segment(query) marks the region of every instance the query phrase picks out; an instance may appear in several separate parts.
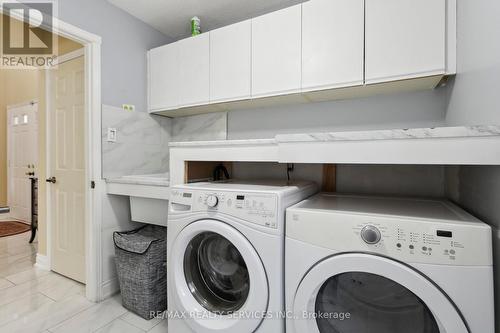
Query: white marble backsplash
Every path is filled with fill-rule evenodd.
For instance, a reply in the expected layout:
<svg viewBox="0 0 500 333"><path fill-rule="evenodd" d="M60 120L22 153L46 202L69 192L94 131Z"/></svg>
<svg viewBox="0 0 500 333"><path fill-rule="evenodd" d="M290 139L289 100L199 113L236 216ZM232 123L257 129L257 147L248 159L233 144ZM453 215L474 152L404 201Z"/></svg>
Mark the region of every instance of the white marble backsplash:
<svg viewBox="0 0 500 333"><path fill-rule="evenodd" d="M165 173L169 171L169 142L184 142L210 140L225 140L227 136L227 113L225 112L175 118L152 115L146 112L135 111L135 112L126 111L118 107L103 105L102 110L102 170L103 178L108 179L116 178L127 175ZM111 142L107 141L107 128L117 128L117 142Z"/></svg>
<svg viewBox="0 0 500 333"><path fill-rule="evenodd" d="M206 141L221 140L226 140L227 136L227 112L221 112L219 113L214 113L176 118L172 119L172 142Z"/></svg>
<svg viewBox="0 0 500 333"><path fill-rule="evenodd" d="M103 105L102 110L102 168L103 178L114 178L126 175L168 172L169 156L168 144L171 140L171 119L164 117L151 115L145 112L133 112L125 111L121 108ZM117 132L117 138L116 142L107 142L107 128L116 128Z"/></svg>

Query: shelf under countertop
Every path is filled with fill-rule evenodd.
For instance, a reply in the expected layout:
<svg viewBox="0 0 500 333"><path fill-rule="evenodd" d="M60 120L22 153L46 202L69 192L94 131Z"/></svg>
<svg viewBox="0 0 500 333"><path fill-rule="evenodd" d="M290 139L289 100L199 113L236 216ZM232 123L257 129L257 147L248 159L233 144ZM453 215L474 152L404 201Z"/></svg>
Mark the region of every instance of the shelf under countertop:
<svg viewBox="0 0 500 333"><path fill-rule="evenodd" d="M170 143L171 165L170 163L171 183L176 185L182 181L184 161L225 161L250 162L307 163L356 164L404 164L427 165L500 165L500 125L487 125L485 126L466 126L400 129L311 133L281 134L269 139L227 140L213 141L177 142Z"/></svg>

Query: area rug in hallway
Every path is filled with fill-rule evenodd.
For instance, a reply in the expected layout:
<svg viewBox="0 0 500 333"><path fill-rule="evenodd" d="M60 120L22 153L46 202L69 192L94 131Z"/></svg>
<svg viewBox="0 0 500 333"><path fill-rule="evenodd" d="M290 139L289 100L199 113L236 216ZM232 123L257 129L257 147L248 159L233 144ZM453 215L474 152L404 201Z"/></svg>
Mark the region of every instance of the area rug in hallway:
<svg viewBox="0 0 500 333"><path fill-rule="evenodd" d="M26 232L30 230L32 230L31 229L30 225L21 222L13 221L0 221L0 237L4 237L18 234Z"/></svg>

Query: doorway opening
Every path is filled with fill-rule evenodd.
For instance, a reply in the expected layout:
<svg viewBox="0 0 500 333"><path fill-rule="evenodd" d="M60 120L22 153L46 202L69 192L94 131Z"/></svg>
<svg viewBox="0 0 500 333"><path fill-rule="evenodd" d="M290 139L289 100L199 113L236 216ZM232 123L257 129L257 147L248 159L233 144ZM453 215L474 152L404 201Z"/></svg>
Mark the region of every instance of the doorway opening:
<svg viewBox="0 0 500 333"><path fill-rule="evenodd" d="M100 214L100 193L90 186L100 173L100 37L88 33L54 18L55 23L51 33L56 36L57 46L54 67L44 68L29 67L0 69L0 284L3 277L9 284L7 277L20 274L25 277L35 279L53 275L82 287L71 289L93 301L102 300L99 283L100 269L100 246L92 246L99 243L99 225L94 223ZM7 222L28 227L27 231L2 234L2 228L7 226ZM22 27L22 18L12 13L11 22L17 20ZM7 17L0 14L2 21ZM26 284L25 278L20 281ZM23 254L15 258L11 256Z"/></svg>

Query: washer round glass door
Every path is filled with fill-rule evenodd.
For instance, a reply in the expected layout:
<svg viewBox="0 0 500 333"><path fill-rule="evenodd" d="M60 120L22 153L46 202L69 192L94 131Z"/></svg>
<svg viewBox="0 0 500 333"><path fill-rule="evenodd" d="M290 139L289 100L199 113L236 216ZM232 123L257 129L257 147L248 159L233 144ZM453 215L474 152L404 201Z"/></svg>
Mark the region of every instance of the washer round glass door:
<svg viewBox="0 0 500 333"><path fill-rule="evenodd" d="M235 246L227 239L219 234L212 232L203 232L194 237L189 244L184 256L184 272L187 283L193 295L204 308L211 312L219 314L230 314L240 309L247 299L250 287L250 280L247 266L241 254Z"/></svg>
<svg viewBox="0 0 500 333"><path fill-rule="evenodd" d="M223 222L215 220L201 220L192 223L182 230L177 237L172 249L170 269L173 269L174 279L175 300L181 311L189 314L184 320L195 332L253 332L259 325L263 318L257 314L263 313L267 310L268 296L268 283L264 268L259 256L251 244L238 230Z"/></svg>
<svg viewBox="0 0 500 333"><path fill-rule="evenodd" d="M403 332L408 333L467 333L468 330L462 318L450 300L428 279L410 267L383 257L365 254L344 254L328 258L314 266L306 275L297 290L294 301L294 324L297 333L313 332L320 333L393 333Z"/></svg>

